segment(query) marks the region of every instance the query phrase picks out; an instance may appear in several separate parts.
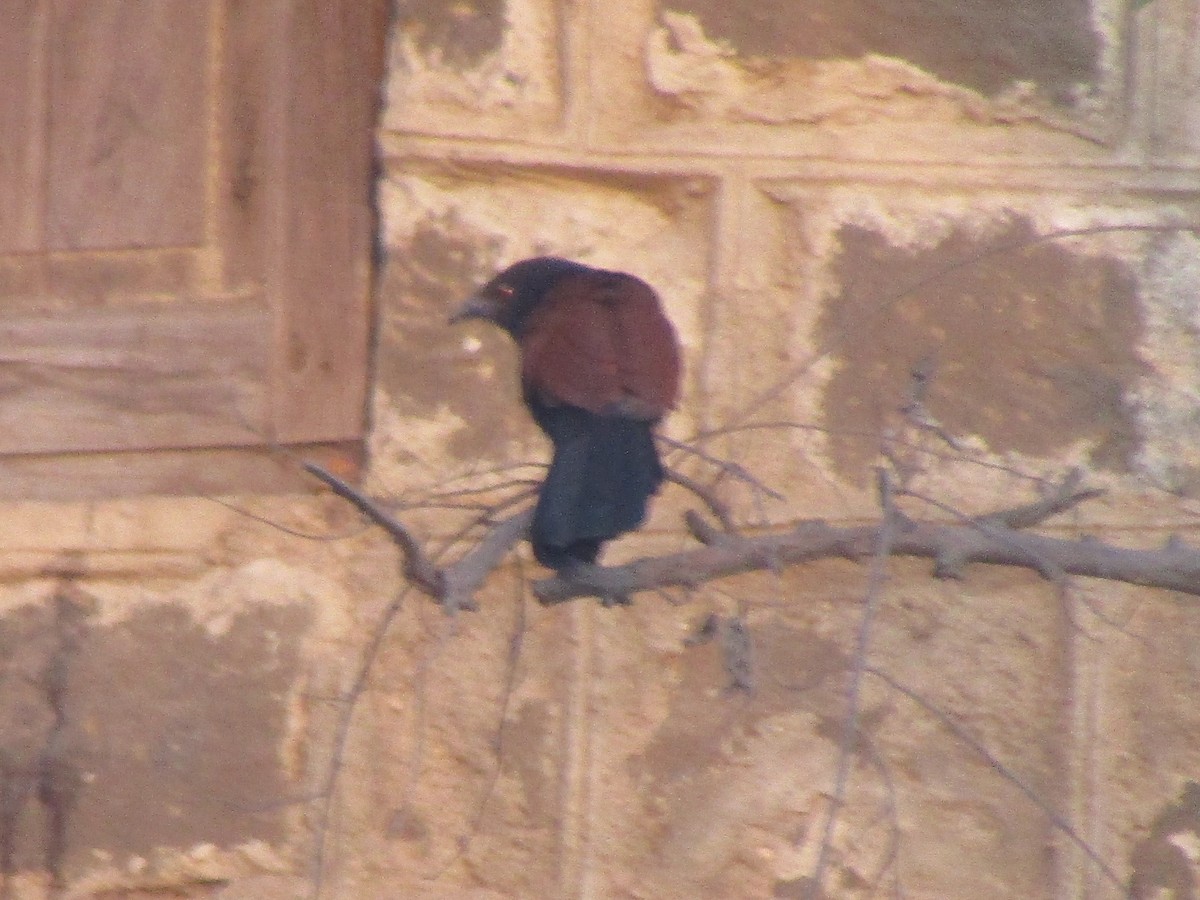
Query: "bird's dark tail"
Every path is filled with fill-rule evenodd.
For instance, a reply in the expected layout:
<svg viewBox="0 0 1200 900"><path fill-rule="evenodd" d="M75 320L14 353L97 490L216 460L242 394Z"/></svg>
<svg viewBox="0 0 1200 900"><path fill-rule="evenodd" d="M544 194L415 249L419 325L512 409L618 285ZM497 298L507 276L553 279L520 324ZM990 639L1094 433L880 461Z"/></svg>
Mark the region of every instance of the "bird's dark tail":
<svg viewBox="0 0 1200 900"><path fill-rule="evenodd" d="M545 566L560 569L581 562L593 562L603 542L634 529L644 520L648 498L656 492L664 477L654 442L651 423L630 418L597 415L574 407L560 407L544 411L538 420L554 442L554 456L539 497L531 529L531 540L536 558Z"/></svg>

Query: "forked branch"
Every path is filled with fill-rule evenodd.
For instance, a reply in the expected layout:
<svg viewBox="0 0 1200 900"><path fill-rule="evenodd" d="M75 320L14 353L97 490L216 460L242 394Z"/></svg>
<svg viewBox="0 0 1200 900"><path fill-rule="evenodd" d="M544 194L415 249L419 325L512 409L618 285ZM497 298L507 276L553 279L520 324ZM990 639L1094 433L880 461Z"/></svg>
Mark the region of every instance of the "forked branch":
<svg viewBox="0 0 1200 900"><path fill-rule="evenodd" d="M1080 487L1080 475L1072 471L1049 496L1032 503L994 510L957 522L919 521L900 516L892 540L891 555L931 559L938 578L963 578L968 565L981 563L1031 569L1052 580L1071 575L1105 579L1200 596L1200 551L1173 538L1159 549L1130 549L1088 537L1072 540L1031 533L1025 530L1099 495L1100 491ZM614 598L671 587L694 588L706 582L736 574L798 565L822 559L869 560L879 543L881 524L839 527L820 520L805 521L786 531L748 536L731 530L726 515L718 528L693 511L685 518L689 530L703 546L681 552L639 559L620 566L587 566L567 577L559 575L534 582L532 591L541 603L551 605L582 597ZM406 577L422 592L443 604L449 613L472 606L474 593L523 537L531 514L528 508L492 525L484 538L468 554L444 568L435 564L409 530L364 494L311 462L305 468L387 530L402 552ZM712 497L700 496L707 507L715 511ZM686 488L687 479L674 479Z"/></svg>

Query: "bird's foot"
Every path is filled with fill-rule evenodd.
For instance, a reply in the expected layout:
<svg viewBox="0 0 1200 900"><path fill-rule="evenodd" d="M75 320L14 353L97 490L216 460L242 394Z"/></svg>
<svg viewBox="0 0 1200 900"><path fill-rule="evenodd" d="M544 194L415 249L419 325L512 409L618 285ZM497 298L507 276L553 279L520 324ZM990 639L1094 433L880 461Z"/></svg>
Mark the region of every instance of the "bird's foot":
<svg viewBox="0 0 1200 900"><path fill-rule="evenodd" d="M621 579L614 578L606 568L589 562L574 561L556 571L561 579L587 587L595 592L602 606L606 608L632 605L632 600L629 593L621 583Z"/></svg>
<svg viewBox="0 0 1200 900"><path fill-rule="evenodd" d="M598 598L601 604L605 608L612 608L618 606L628 606L632 605L632 599L628 594L622 593L615 593L611 594L603 594Z"/></svg>

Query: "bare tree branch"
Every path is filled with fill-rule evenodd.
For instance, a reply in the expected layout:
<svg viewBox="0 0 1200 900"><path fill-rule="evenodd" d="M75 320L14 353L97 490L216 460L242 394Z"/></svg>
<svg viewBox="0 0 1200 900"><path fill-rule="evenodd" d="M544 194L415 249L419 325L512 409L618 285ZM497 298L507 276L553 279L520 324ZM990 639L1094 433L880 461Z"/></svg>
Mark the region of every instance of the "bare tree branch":
<svg viewBox="0 0 1200 900"><path fill-rule="evenodd" d="M443 571L441 581L443 592L439 598L447 612L452 613L460 609L474 608L474 593L511 550L526 534L533 515L533 507L527 507L492 527L483 540L459 560Z"/></svg>
<svg viewBox="0 0 1200 900"><path fill-rule="evenodd" d="M832 849L835 829L845 798L859 725L861 687L867 663L872 626L881 603L889 558L898 533L903 526L903 519L895 505L889 470L881 469L877 472L878 487L882 517L877 540L871 560L867 587L864 598L862 619L859 626L849 686L847 690L847 706L841 739L834 787L829 806L814 872L806 894L815 900L821 892L821 885Z"/></svg>
<svg viewBox="0 0 1200 900"><path fill-rule="evenodd" d="M1157 550L1123 548L1090 537L1069 540L1021 531L1099 495L1099 490L1079 488L1080 474L1071 472L1051 495L1036 502L989 512L956 524L917 521L901 516L892 545L891 555L933 559L937 578L962 578L968 564L982 563L1031 569L1052 580L1071 575L1099 578L1200 596L1200 552L1174 537ZM691 534L706 545L691 551L639 559L621 566L590 566L532 583L537 600L548 605L588 596L609 600L672 586L691 588L721 577L832 558L861 561L874 555L881 539L881 525L835 527L822 520L804 521L789 531L748 537L709 526L694 512L685 518ZM446 570L437 566L406 527L363 494L310 461L305 468L387 530L404 554L404 573L417 588L453 611L471 606L470 596L525 533L532 512L527 509L499 522L475 549Z"/></svg>
<svg viewBox="0 0 1200 900"><path fill-rule="evenodd" d="M1046 577L1062 574L1101 578L1200 596L1200 552L1174 538L1158 550L1122 548L1093 538L1070 540L1026 533L1003 523L1037 524L1096 495L1092 490L1062 490L1074 484L1070 478L1052 498L1038 503L987 513L961 525L905 519L898 526L891 550L891 555L933 559L937 577L961 578L967 564L983 563L1031 569ZM783 533L741 537L720 532L720 539L702 548L653 558L643 558L618 567L590 567L566 577L555 577L535 582L532 588L540 602L553 605L580 597L624 595L669 586L693 587L720 577L837 557L857 562L871 557L880 541L882 525L838 527L813 519Z"/></svg>
<svg viewBox="0 0 1200 900"><path fill-rule="evenodd" d="M998 525L1016 529L1032 527L1077 505L1082 501L1103 495L1105 491L1098 489L1079 489L1083 476L1082 470L1076 468L1070 471L1056 490L1039 501L984 515L975 517L974 521L981 524Z"/></svg>
<svg viewBox="0 0 1200 900"><path fill-rule="evenodd" d="M330 487L335 493L353 504L370 519L385 529L401 550L404 558L404 575L419 589L432 597L439 598L444 594L443 573L425 553L419 541L397 520L384 511L380 506L344 481L314 462L304 461L303 468Z"/></svg>

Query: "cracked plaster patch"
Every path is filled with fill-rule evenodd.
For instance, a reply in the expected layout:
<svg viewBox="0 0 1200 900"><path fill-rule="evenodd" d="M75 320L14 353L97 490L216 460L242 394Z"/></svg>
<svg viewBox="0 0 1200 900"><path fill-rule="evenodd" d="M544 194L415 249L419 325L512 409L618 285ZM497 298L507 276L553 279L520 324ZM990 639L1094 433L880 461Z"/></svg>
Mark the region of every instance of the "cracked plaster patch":
<svg viewBox="0 0 1200 900"><path fill-rule="evenodd" d="M427 484L473 465L545 459L543 443L520 404L515 349L499 330L475 323L448 324L447 314L503 265L528 256L550 254L567 256L594 265L633 271L658 288L687 350L699 344L706 271L697 236L708 227L708 184L682 179L630 176L615 172L588 176L565 170L456 172L453 182L443 179L442 170L434 166L426 171L389 176L381 191L388 259L380 287L378 374L372 442L373 473L390 486ZM683 415L673 415L669 428L687 428Z"/></svg>
<svg viewBox="0 0 1200 900"><path fill-rule="evenodd" d="M422 7L400 20L393 43L383 127L403 131L410 117L442 109L468 113L485 113L516 108L555 108L559 81L555 13L547 5L523 0L445 4L437 3L411 3L411 7Z"/></svg>
<svg viewBox="0 0 1200 900"><path fill-rule="evenodd" d="M1200 305L1200 239L1188 232L1154 238L1143 267L1141 294L1147 313L1147 337L1142 351L1154 368L1154 377L1143 379L1134 394L1133 403L1146 439L1137 457L1137 465L1159 486L1191 497L1200 494Z"/></svg>
<svg viewBox="0 0 1200 900"><path fill-rule="evenodd" d="M1072 246L1036 240L1039 230L1029 219L1011 212L982 233L959 224L925 250L893 244L879 232L843 223L836 232L840 248L832 258L836 291L826 303L818 328L819 341L839 363L824 389L824 413L834 465L845 477L860 479L877 451L877 436L903 401L911 367L928 362L934 368L927 406L938 423L952 434L981 436L992 452L1056 456L1087 440L1093 466L1122 472L1128 467L1140 439L1127 397L1147 368L1137 353L1143 329L1133 269L1119 257L1083 252Z"/></svg>
<svg viewBox="0 0 1200 900"><path fill-rule="evenodd" d="M967 87L949 83L904 60L871 52L854 59L744 59L728 42L709 38L696 16L666 10L661 13L662 26L651 32L645 48L648 79L653 89L694 113L772 125L829 123L851 125L874 119L994 122L1036 121L1056 125L1056 119L1031 103L1037 90L1032 82L1017 80L990 99Z"/></svg>
<svg viewBox="0 0 1200 900"><path fill-rule="evenodd" d="M190 873L212 873L225 866L218 848L285 840L287 811L278 801L294 787L285 748L292 730L293 698L303 664L303 645L312 625L312 604L289 601L298 594L291 579L253 563L205 588L239 606L210 621L175 594L173 602L143 603L114 619L100 614L107 604L73 581L64 580L43 601L12 610L0 621L0 637L23 648L22 671L0 668L0 697L39 713L24 735L8 730L0 755L5 789L33 781L35 788L6 820L4 838L17 848L19 867L74 878L117 868L132 876L175 879L181 859ZM47 765L60 773L54 793L45 788Z"/></svg>

